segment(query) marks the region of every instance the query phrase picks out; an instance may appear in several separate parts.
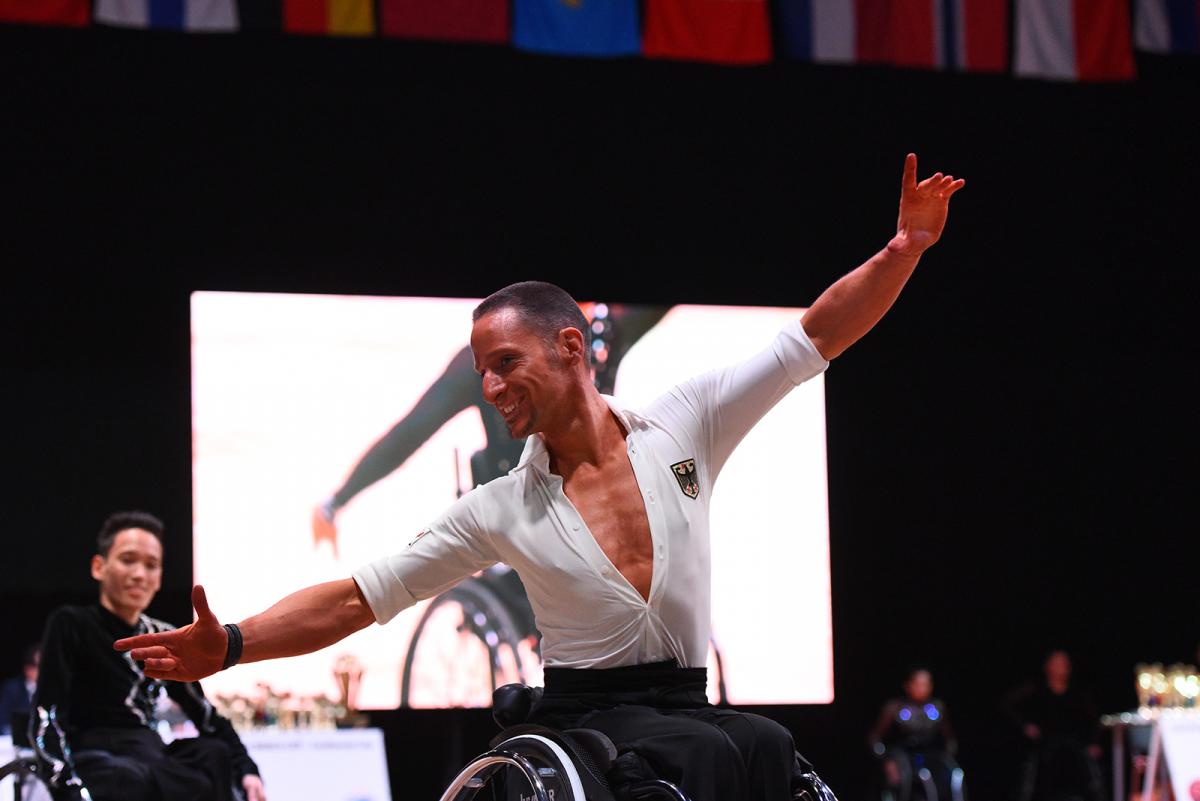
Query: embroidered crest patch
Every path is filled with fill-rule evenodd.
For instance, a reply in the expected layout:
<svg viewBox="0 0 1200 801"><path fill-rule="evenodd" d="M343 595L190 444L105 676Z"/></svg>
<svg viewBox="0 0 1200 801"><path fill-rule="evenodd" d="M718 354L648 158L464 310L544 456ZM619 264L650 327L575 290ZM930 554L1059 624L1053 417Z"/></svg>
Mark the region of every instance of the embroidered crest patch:
<svg viewBox="0 0 1200 801"><path fill-rule="evenodd" d="M678 482L683 493L689 498L696 499L700 492L694 459L688 459L671 465L672 470Z"/></svg>

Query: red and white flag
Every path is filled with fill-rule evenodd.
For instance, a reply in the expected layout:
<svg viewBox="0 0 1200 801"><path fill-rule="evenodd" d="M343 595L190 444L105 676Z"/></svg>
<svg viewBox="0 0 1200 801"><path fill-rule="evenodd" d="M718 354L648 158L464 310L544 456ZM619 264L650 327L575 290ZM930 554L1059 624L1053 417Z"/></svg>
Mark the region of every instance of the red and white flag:
<svg viewBox="0 0 1200 801"><path fill-rule="evenodd" d="M1017 0L1015 71L1018 76L1073 81L1113 81L1132 80L1135 74L1128 0Z"/></svg>

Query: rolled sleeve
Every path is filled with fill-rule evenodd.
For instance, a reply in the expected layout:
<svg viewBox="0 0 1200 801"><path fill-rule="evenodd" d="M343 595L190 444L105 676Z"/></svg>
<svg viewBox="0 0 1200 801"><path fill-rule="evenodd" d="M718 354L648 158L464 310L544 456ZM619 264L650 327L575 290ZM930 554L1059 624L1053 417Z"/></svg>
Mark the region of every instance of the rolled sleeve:
<svg viewBox="0 0 1200 801"><path fill-rule="evenodd" d="M384 624L418 601L436 596L470 575L499 561L488 533L480 521L485 517L483 508L487 503L484 488L480 487L462 497L436 521L420 533L401 552L369 563L352 574L377 621Z"/></svg>
<svg viewBox="0 0 1200 801"><path fill-rule="evenodd" d="M803 327L800 320L794 320L784 327L773 343L773 348L790 380L797 385L814 377L825 371L830 363L821 355Z"/></svg>
<svg viewBox="0 0 1200 801"><path fill-rule="evenodd" d="M377 623L384 625L405 609L415 604L417 600L392 570L390 566L391 557L386 557L367 564L355 571L352 576L373 614Z"/></svg>

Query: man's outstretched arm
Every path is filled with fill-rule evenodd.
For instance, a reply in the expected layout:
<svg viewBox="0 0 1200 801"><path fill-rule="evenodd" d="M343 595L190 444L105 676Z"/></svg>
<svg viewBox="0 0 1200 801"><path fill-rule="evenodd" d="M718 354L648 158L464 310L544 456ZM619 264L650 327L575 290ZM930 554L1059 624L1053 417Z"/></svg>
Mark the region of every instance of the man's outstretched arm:
<svg viewBox="0 0 1200 801"><path fill-rule="evenodd" d="M373 623L376 618L352 578L312 586L289 595L264 612L238 623L243 639L242 663L309 653L328 646ZM119 640L113 645L117 650L129 651L132 658L145 661L144 673L152 678L185 681L199 680L221 670L228 650L228 633L208 607L203 587L197 585L191 597L198 617L194 623L173 631L143 635Z"/></svg>
<svg viewBox="0 0 1200 801"><path fill-rule="evenodd" d="M938 240L945 225L950 197L965 185L965 181L938 172L923 181L917 182L917 158L909 153L904 166L897 232L884 248L859 267L836 282L817 299L803 317L802 325L819 352L827 360L832 360L869 331L883 316L892 305L915 268L921 254Z"/></svg>

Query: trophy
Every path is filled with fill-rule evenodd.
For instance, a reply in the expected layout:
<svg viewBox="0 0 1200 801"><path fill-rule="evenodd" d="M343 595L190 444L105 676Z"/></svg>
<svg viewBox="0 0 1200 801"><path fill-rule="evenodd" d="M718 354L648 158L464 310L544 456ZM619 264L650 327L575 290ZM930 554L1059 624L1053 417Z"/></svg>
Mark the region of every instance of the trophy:
<svg viewBox="0 0 1200 801"><path fill-rule="evenodd" d="M354 655L346 654L341 656L336 660L333 673L339 691L341 711L339 725L343 727L358 727L365 726L367 722L366 716L357 712L357 700L363 674L363 669L359 660Z"/></svg>

